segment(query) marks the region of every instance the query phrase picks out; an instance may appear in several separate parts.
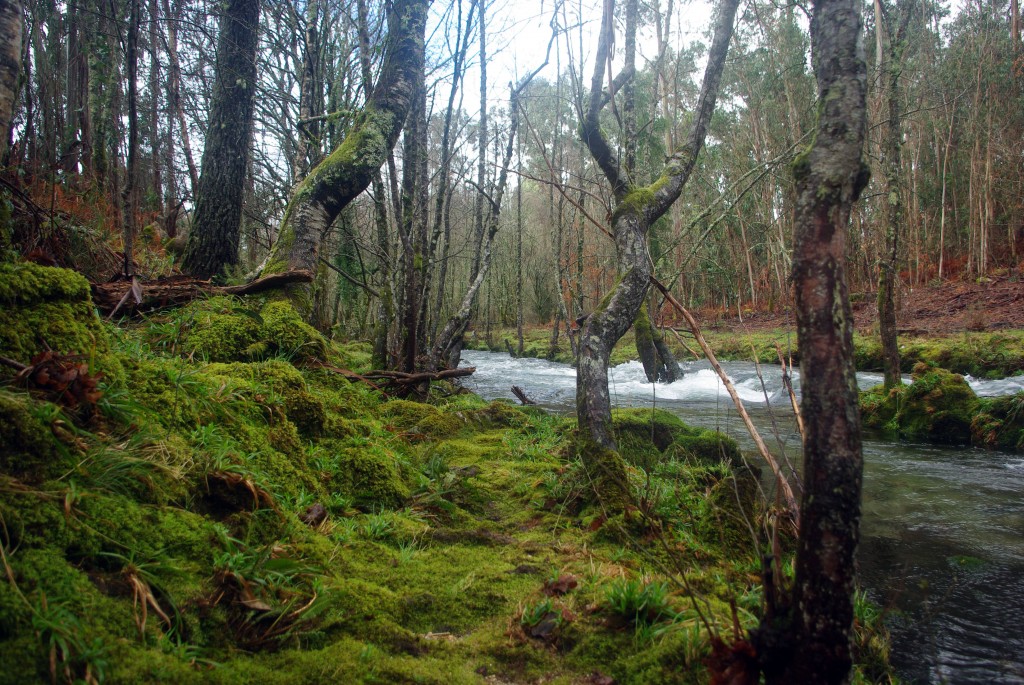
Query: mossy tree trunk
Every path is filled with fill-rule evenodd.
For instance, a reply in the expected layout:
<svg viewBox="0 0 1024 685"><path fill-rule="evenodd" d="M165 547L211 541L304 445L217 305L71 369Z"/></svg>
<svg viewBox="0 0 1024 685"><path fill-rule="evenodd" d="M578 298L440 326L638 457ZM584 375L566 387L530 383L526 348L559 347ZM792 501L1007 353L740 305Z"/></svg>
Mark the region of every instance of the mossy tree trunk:
<svg viewBox="0 0 1024 685"><path fill-rule="evenodd" d="M599 114L605 104L614 94L601 92L613 36L614 0L606 0L589 102L581 127L581 136L610 184L616 205L612 217L612 230L616 249L617 283L583 325L580 342L577 375L577 414L584 457L604 482L597 485L602 499L621 500L625 486L623 463L615 451L616 445L610 430L611 410L608 382L608 362L611 350L634 322L647 295L652 268L648 254L648 229L678 198L696 163L713 112L739 0L723 0L718 9L712 43L694 118L684 145L672 154L657 180L644 188L636 185L626 167L620 164L600 127Z"/></svg>
<svg viewBox="0 0 1024 685"><path fill-rule="evenodd" d="M900 83L907 28L913 11L910 7L904 9L898 28L894 29L893 9L885 6L882 0L875 0L878 86L882 93L886 116L884 123L880 164L882 168L885 233L885 240L879 273L877 302L885 387L892 388L901 385L900 358L897 336L895 293L898 276L898 258L901 236L904 231L903 194L901 186L902 108L900 97Z"/></svg>
<svg viewBox="0 0 1024 685"><path fill-rule="evenodd" d="M812 56L819 92L817 132L814 142L793 164L796 190L793 275L801 366L802 412L804 423L804 481L795 581L788 607L769 605L757 638L767 683L847 683L852 664L851 647L855 562L861 510L862 458L857 388L853 361L852 318L845 273L846 241L851 209L869 178L863 155L866 125L866 70L861 43L861 5L855 0L816 0L811 21Z"/></svg>
<svg viewBox="0 0 1024 685"><path fill-rule="evenodd" d="M388 37L385 44L383 62L376 86L344 139L332 153L312 170L298 185L286 210L277 240L261 270L263 276L297 269L315 273L324 237L340 211L365 190L388 157L397 140L413 101L418 74L423 70L424 48L424 30L429 0L395 0L388 14ZM288 293L301 312L309 313L309 286L292 286Z"/></svg>
<svg viewBox="0 0 1024 685"><path fill-rule="evenodd" d="M654 326L646 305L642 305L633 324L636 350L643 366L648 381L652 383L659 382L671 383L682 377L682 373L674 356L660 331Z"/></svg>
<svg viewBox="0 0 1024 685"><path fill-rule="evenodd" d="M209 278L222 273L225 267L237 263L240 240L243 204L252 138L260 5L259 0L229 0L221 17L218 40L216 75L196 200L196 210L182 263L183 270L197 277Z"/></svg>

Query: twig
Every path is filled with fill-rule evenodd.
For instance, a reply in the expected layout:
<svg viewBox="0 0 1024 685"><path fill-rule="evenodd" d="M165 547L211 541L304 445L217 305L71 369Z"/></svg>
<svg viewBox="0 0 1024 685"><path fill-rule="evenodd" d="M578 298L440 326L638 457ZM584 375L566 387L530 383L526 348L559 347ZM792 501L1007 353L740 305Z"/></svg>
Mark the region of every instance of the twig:
<svg viewBox="0 0 1024 685"><path fill-rule="evenodd" d="M700 332L699 325L693 317L671 294L666 287L652 275L649 280L662 294L671 305L681 313L686 320L706 357L718 374L731 397L737 410L761 455L776 477L777 484L792 518L795 527L799 530L799 509L788 480L769 451L745 409L731 381L722 368L710 347Z"/></svg>
<svg viewBox="0 0 1024 685"><path fill-rule="evenodd" d="M792 407L794 412L801 437L804 435L804 426L798 402L797 401L790 374L792 367L791 361L788 366L777 341L775 344L780 365L782 369L782 381L789 395Z"/></svg>

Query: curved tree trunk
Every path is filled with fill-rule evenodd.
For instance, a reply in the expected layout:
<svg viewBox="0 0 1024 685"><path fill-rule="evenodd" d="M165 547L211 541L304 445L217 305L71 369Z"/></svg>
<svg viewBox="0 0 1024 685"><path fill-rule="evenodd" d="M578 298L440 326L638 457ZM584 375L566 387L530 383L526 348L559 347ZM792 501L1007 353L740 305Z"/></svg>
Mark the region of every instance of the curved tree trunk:
<svg viewBox="0 0 1024 685"><path fill-rule="evenodd" d="M256 82L256 55L258 44L259 0L229 0L220 21L217 55L217 71L196 200L196 211L182 263L183 270L199 278L209 278L222 272L225 267L237 263L248 162L252 141L254 98Z"/></svg>
<svg viewBox="0 0 1024 685"><path fill-rule="evenodd" d="M596 477L599 498L609 509L620 506L627 494L622 461L610 431L611 408L608 384L608 362L611 349L633 323L647 295L651 270L647 240L648 229L678 198L696 163L715 104L739 0L723 0L719 8L709 57L694 119L685 144L673 153L658 180L646 187L635 187L626 167L620 165L600 128L599 113L608 97L601 92L613 33L614 0L606 0L588 110L581 127L581 135L611 186L616 205L611 219L616 249L618 282L586 321L581 335L577 373L577 412L582 454Z"/></svg>
<svg viewBox="0 0 1024 685"><path fill-rule="evenodd" d="M811 25L813 59L819 90L817 135L810 148L795 160L793 167L797 190L793 272L801 363L802 413L804 420L804 486L794 588L789 606L776 613L770 603L757 638L767 684L798 683L838 684L847 682L852 664L851 647L856 548L859 538L862 460L857 388L853 361L852 319L845 274L846 237L852 205L868 181L868 171L864 162L866 69L860 41L863 24L857 0L816 0Z"/></svg>
<svg viewBox="0 0 1024 685"><path fill-rule="evenodd" d="M386 41L384 61L377 85L343 142L298 184L281 225L279 236L260 272L265 275L294 270L315 272L324 235L339 213L369 185L395 145L415 95L416 74L423 71L424 30L429 0L395 0L388 15L389 34ZM304 314L309 310L309 286L295 286L290 291L293 301Z"/></svg>

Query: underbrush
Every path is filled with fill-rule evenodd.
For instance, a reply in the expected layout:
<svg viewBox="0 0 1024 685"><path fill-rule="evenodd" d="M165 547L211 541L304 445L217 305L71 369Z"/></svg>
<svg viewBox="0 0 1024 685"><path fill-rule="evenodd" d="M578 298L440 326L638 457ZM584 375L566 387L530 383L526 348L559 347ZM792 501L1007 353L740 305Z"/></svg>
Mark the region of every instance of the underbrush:
<svg viewBox="0 0 1024 685"><path fill-rule="evenodd" d="M486 401L448 386L424 404L391 398L336 371L367 365L370 351L364 344L329 345L312 330L277 325L292 315L272 302L214 299L140 321L102 325L88 309L67 339L48 331L46 341L17 336L18 345L46 343L57 356L38 362L71 375L6 379L0 389L0 622L0 682L179 683L408 682L533 682L704 683L709 677L705 662L715 638L730 642L758 624L761 608L760 561L774 517L760 503L757 480L730 439L649 410L618 411L615 420L635 506L611 518L594 503L592 477L574 448L573 423L538 410ZM883 628L868 630L866 663L885 663ZM72 288L64 295L77 306L88 302L87 292ZM0 350L33 365L21 347Z"/></svg>

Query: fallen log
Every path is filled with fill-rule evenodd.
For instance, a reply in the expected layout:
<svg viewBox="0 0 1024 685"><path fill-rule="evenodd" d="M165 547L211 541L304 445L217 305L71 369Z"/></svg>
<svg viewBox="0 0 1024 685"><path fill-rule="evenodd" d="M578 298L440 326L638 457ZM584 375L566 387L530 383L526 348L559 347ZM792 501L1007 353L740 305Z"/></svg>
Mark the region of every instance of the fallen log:
<svg viewBox="0 0 1024 685"><path fill-rule="evenodd" d="M258 293L294 283L307 283L313 281L313 274L307 270L292 270L264 277L246 284L231 286L217 286L208 281L181 275L177 275L146 282L127 280L90 284L94 303L103 314L110 315L117 313L128 315L169 307L180 306L202 297L217 295L246 295Z"/></svg>
<svg viewBox="0 0 1024 685"><path fill-rule="evenodd" d="M446 369L434 372L419 372L411 373L387 370L373 370L360 375L364 378L370 380L383 380L393 383L413 385L428 381L445 380L451 378L470 376L476 371L475 367L462 367L453 369Z"/></svg>
<svg viewBox="0 0 1024 685"><path fill-rule="evenodd" d="M362 374L321 363L317 367L326 369L344 376L354 382L362 382L387 396L390 392L404 396L416 390L417 386L428 382L468 376L475 372L475 367L465 367L453 369L446 369L434 372L419 372L411 373L388 370L373 370Z"/></svg>

